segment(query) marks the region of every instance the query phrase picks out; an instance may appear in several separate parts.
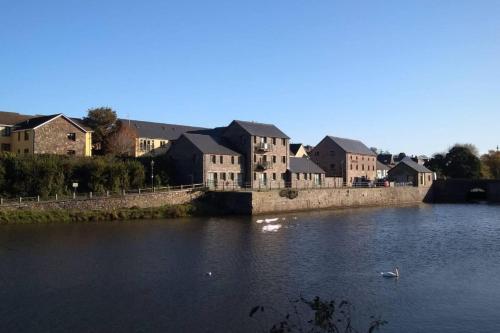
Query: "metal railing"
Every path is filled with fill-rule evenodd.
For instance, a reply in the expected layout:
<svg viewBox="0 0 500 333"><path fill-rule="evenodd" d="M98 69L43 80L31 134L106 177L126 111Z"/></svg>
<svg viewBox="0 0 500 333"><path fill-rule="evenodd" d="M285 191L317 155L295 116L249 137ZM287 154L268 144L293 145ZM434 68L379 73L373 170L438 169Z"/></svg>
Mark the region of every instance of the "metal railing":
<svg viewBox="0 0 500 333"><path fill-rule="evenodd" d="M181 191L186 191L201 190L205 189L205 184L192 184L186 185L142 188L126 190L123 190L119 192L107 191L102 193L86 192L74 192L71 194L57 194L50 196L43 197L39 196L12 197L8 198L0 197L0 206L21 206L25 204L36 202L52 202L72 200L87 200L109 198L114 198L133 195L149 195L157 193Z"/></svg>

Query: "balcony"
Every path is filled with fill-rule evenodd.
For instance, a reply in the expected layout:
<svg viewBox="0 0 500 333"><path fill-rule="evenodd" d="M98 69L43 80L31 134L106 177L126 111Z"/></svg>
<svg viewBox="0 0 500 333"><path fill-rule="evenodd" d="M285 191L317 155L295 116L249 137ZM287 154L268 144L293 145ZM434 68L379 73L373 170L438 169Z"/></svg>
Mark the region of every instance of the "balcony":
<svg viewBox="0 0 500 333"><path fill-rule="evenodd" d="M273 168L273 163L269 161L260 161L256 163L255 168L256 170L261 171L271 169Z"/></svg>
<svg viewBox="0 0 500 333"><path fill-rule="evenodd" d="M255 145L256 152L257 151L264 152L268 152L272 150L272 144L263 142L260 142Z"/></svg>

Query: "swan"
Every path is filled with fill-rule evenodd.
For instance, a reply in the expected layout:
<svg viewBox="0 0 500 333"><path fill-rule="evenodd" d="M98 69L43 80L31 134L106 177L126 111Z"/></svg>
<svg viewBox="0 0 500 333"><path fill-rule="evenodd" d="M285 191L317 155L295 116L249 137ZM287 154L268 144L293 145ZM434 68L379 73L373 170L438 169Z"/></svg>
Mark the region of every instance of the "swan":
<svg viewBox="0 0 500 333"><path fill-rule="evenodd" d="M391 272L381 272L381 274L383 277L390 278L398 278L399 276L399 270L397 266L396 265L394 272L390 271Z"/></svg>
<svg viewBox="0 0 500 333"><path fill-rule="evenodd" d="M260 224L264 222L264 220L260 219L255 221L257 222L255 223L259 223Z"/></svg>
<svg viewBox="0 0 500 333"><path fill-rule="evenodd" d="M210 272L206 272L207 277L208 276L212 276L212 272L208 271Z"/></svg>
<svg viewBox="0 0 500 333"><path fill-rule="evenodd" d="M278 221L279 218L266 218L265 221L267 223L274 222Z"/></svg>
<svg viewBox="0 0 500 333"><path fill-rule="evenodd" d="M282 226L281 224L278 224L274 225L267 225L262 228L263 231L266 232L277 232Z"/></svg>

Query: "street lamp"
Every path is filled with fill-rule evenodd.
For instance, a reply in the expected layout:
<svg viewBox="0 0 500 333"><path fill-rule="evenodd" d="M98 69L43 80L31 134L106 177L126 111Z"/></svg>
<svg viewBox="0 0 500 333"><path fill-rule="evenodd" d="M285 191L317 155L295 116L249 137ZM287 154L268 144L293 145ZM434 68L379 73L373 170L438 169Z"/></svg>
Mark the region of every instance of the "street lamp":
<svg viewBox="0 0 500 333"><path fill-rule="evenodd" d="M151 184L153 192L154 192L154 161L155 160L151 159Z"/></svg>

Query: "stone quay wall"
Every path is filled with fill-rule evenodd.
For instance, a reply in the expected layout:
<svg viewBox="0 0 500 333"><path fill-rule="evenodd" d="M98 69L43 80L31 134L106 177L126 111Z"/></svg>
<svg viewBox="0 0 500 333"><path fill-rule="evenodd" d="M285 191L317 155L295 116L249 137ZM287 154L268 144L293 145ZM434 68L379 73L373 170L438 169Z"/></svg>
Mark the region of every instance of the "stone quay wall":
<svg viewBox="0 0 500 333"><path fill-rule="evenodd" d="M29 201L18 203L5 204L0 206L0 210L12 210L16 209L37 210L55 210L59 209L68 210L104 210L109 211L121 208L130 208L134 207L143 208L150 208L159 207L167 205L176 205L189 203L201 196L204 192L197 190L189 189L185 190L135 194L128 194L121 196L101 197L70 199L65 199L49 201Z"/></svg>
<svg viewBox="0 0 500 333"><path fill-rule="evenodd" d="M334 208L347 208L377 206L394 206L408 204L427 202L432 202L432 192L430 188L417 187L391 187L387 188L345 188L337 189L333 188L327 189L301 189L297 190L297 196L292 199L287 196L282 196L286 193L278 190L267 191L237 192L214 192L210 193L208 198L210 202L229 213L249 215L250 214L261 214L275 212L282 212L321 209Z"/></svg>

